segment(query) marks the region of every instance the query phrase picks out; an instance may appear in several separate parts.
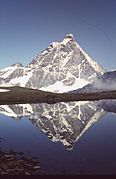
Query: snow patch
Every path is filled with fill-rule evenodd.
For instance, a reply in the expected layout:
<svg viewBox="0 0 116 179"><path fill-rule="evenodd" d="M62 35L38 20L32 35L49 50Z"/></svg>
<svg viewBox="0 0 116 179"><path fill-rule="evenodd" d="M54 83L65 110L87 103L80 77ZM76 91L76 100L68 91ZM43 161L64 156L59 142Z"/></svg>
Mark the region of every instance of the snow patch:
<svg viewBox="0 0 116 179"><path fill-rule="evenodd" d="M18 84L19 82L20 86L25 87L25 86L29 79L32 75L33 71L31 71L27 74L29 75L25 75L21 77L13 79L9 82L12 84Z"/></svg>
<svg viewBox="0 0 116 179"><path fill-rule="evenodd" d="M12 87L16 85L14 83L14 85L9 83L2 83L4 84L0 84L0 87Z"/></svg>
<svg viewBox="0 0 116 179"><path fill-rule="evenodd" d="M8 67L7 67L1 70L0 71L7 71L12 70L17 67L10 66Z"/></svg>
<svg viewBox="0 0 116 179"><path fill-rule="evenodd" d="M5 74L1 75L1 78L7 78L10 74L14 73L12 72L18 68L16 67L9 67L7 68L6 68L2 70L1 71L1 72L5 72Z"/></svg>
<svg viewBox="0 0 116 179"><path fill-rule="evenodd" d="M64 86L63 82L62 81L58 81L54 84L52 85L48 85L50 86L40 88L40 90L53 92L62 93L75 90L79 88L81 88L88 84L88 81L87 81L83 79L76 79L75 83L71 86Z"/></svg>
<svg viewBox="0 0 116 179"><path fill-rule="evenodd" d="M4 89L0 89L0 92L7 92L11 90Z"/></svg>

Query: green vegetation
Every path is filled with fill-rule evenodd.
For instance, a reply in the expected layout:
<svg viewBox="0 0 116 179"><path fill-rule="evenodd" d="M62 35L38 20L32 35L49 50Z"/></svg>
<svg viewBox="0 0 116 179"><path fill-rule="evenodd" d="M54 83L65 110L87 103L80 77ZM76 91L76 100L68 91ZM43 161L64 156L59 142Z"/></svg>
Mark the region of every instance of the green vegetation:
<svg viewBox="0 0 116 179"><path fill-rule="evenodd" d="M105 99L116 99L116 90L111 91L95 92L87 93L89 92L83 93L72 94L66 93L57 93L45 92L40 90L28 88L25 88L16 86L14 87L0 87L0 89L6 89L11 91L5 92L0 92L0 104L16 104L33 103L50 103L50 104L58 102L62 102L79 101L91 101Z"/></svg>

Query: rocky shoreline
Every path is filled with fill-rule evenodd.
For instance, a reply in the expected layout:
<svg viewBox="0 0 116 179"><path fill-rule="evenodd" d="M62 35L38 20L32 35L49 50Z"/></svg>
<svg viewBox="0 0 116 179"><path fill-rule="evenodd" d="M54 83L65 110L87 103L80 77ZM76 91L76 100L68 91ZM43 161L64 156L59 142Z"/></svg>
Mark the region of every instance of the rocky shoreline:
<svg viewBox="0 0 116 179"><path fill-rule="evenodd" d="M40 161L36 160L29 155L26 155L26 156L21 152L18 153L13 151L6 152L0 151L0 175L36 175L40 174L40 167L39 162Z"/></svg>

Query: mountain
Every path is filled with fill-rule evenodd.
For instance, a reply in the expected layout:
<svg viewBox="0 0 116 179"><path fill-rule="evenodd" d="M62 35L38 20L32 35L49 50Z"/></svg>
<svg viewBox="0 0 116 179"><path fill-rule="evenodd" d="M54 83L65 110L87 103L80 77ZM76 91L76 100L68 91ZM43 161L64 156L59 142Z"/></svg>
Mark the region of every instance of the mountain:
<svg viewBox="0 0 116 179"><path fill-rule="evenodd" d="M72 91L69 92L71 93L86 92L98 92L110 90L116 90L116 70L108 72L106 72L102 75L101 76L96 78L93 82L83 87L83 88Z"/></svg>
<svg viewBox="0 0 116 179"><path fill-rule="evenodd" d="M24 116L26 116L32 123L34 125L38 128L53 142L60 142L64 145L66 149L70 149L69 150L73 148L74 144L89 128L90 127L102 117L105 113L105 112L97 102L73 102L65 103L61 103L51 104L51 105L44 103L37 104L33 104L7 105L0 105L0 113L8 116L14 119L19 120Z"/></svg>
<svg viewBox="0 0 116 179"><path fill-rule="evenodd" d="M33 59L31 63L30 63L25 67L20 63L13 64L13 65L1 70L0 71L0 85L7 85L5 86L12 85L16 85L24 87L36 88L45 91L58 92L66 92L80 88L81 88L89 83L91 83L95 78L100 76L104 73L104 69L87 54L74 39L73 35L71 34L67 34L63 41L59 42L55 42L51 43L48 47Z"/></svg>
<svg viewBox="0 0 116 179"><path fill-rule="evenodd" d="M28 82L29 79L32 75L33 70L31 68L23 67L24 66L20 63L15 63L17 64L14 64L8 67L1 70L0 71L0 85L5 86L9 86L16 85L20 86L25 87L27 82Z"/></svg>

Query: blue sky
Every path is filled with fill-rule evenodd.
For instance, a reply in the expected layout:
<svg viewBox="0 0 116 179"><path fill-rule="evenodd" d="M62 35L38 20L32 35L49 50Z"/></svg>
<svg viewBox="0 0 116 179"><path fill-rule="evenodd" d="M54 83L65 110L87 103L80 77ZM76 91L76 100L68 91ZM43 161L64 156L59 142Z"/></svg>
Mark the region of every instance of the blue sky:
<svg viewBox="0 0 116 179"><path fill-rule="evenodd" d="M0 69L10 65L16 62L22 62L23 65L25 65L32 61L35 56L47 47L51 42L56 41L62 41L66 34L70 32L74 34L75 39L88 53L92 57L105 68L109 70L116 68L116 0L0 0Z"/></svg>

